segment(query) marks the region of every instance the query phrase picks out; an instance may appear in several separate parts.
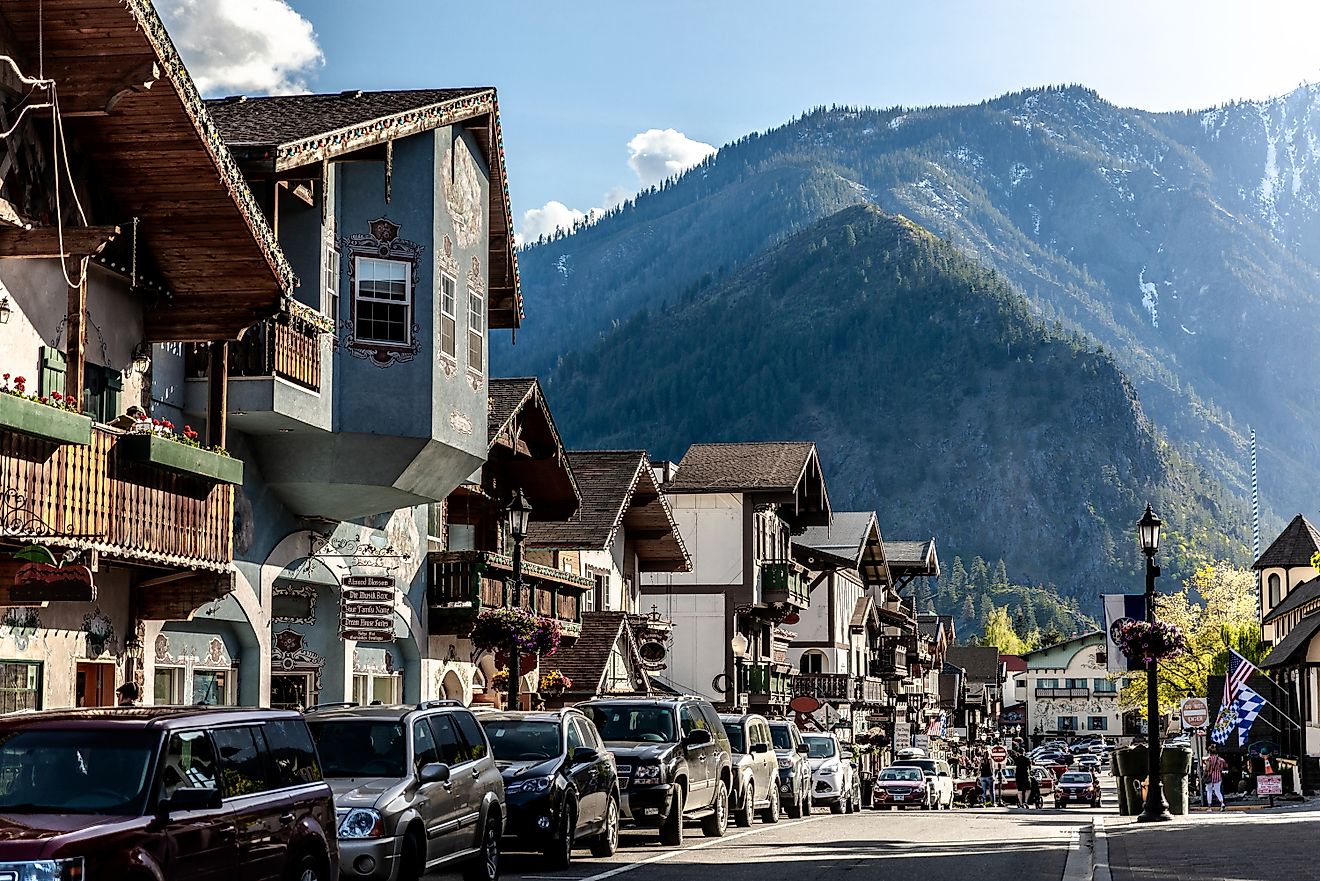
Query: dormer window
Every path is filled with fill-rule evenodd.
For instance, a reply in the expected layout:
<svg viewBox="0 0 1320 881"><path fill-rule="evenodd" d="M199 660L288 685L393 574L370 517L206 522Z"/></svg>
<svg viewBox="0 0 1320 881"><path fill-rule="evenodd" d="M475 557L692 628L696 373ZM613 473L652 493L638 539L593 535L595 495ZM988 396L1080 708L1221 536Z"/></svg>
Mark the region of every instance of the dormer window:
<svg viewBox="0 0 1320 881"><path fill-rule="evenodd" d="M407 346L411 344L410 327L411 295L410 264L402 261L357 256L354 293L355 307L355 337L359 343L372 343L393 346Z"/></svg>

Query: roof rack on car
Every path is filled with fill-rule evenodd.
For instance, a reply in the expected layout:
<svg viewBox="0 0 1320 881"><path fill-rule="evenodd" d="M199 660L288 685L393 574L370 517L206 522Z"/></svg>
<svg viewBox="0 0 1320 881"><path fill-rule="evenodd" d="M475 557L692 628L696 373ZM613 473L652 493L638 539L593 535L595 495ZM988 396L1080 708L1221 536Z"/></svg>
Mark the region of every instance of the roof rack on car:
<svg viewBox="0 0 1320 881"><path fill-rule="evenodd" d="M431 709L441 707L464 707L463 703L457 700L451 699L438 699L420 702L415 709L422 710Z"/></svg>
<svg viewBox="0 0 1320 881"><path fill-rule="evenodd" d="M329 709L350 707L355 708L359 706L358 702L348 701L342 701L340 702L335 702L319 703L305 710L304 713L308 713L323 710Z"/></svg>

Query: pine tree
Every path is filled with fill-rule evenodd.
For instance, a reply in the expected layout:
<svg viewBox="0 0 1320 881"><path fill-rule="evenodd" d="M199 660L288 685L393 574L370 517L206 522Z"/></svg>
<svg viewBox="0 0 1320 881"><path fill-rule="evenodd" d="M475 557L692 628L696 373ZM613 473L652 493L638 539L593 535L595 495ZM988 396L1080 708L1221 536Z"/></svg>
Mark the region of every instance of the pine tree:
<svg viewBox="0 0 1320 881"><path fill-rule="evenodd" d="M978 555L973 560L969 577L969 582L972 588L979 593L984 593L988 591L990 586L989 576L989 570L987 565L983 558Z"/></svg>
<svg viewBox="0 0 1320 881"><path fill-rule="evenodd" d="M1006 589L1009 585L1005 562L1000 558L997 563L992 577L991 586L994 589Z"/></svg>

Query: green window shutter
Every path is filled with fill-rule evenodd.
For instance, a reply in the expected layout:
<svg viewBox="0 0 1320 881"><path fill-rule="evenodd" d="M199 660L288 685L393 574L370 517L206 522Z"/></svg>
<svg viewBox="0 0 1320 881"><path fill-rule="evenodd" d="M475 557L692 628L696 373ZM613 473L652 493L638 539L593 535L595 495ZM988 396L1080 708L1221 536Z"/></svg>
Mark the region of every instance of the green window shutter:
<svg viewBox="0 0 1320 881"><path fill-rule="evenodd" d="M43 346L40 353L40 372L38 393L43 396L48 396L55 391L63 393L65 384L66 358L64 352L56 348Z"/></svg>
<svg viewBox="0 0 1320 881"><path fill-rule="evenodd" d="M122 411L121 406L123 387L123 373L106 367L106 390L103 400L103 412L99 417L99 421L107 423L116 418Z"/></svg>

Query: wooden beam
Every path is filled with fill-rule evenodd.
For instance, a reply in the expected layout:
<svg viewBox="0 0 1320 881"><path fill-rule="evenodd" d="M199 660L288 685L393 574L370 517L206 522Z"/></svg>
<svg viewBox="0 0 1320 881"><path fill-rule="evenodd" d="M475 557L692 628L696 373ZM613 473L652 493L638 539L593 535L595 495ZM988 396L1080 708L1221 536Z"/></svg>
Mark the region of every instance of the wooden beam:
<svg viewBox="0 0 1320 881"><path fill-rule="evenodd" d="M72 228L63 230L63 246L61 247L59 231L55 228L47 227L29 229L17 228L0 228L0 257L25 258L77 258L99 254L107 244L121 232L119 226L96 226L92 227Z"/></svg>
<svg viewBox="0 0 1320 881"><path fill-rule="evenodd" d="M225 447L226 443L227 421L228 343L223 341L211 342L208 376L207 445Z"/></svg>
<svg viewBox="0 0 1320 881"><path fill-rule="evenodd" d="M85 318L86 314L87 290L85 273L81 273L81 283L68 289L68 300L66 318L66 350L65 395L74 397L81 406L85 404L84 397L85 352L87 339Z"/></svg>

